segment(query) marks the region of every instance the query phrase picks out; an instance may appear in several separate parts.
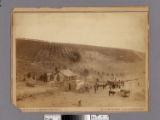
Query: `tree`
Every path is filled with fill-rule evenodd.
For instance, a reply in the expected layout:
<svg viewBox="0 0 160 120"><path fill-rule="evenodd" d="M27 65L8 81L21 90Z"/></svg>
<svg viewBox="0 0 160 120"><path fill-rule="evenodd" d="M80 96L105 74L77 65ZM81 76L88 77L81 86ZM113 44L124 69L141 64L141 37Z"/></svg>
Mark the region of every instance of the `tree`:
<svg viewBox="0 0 160 120"><path fill-rule="evenodd" d="M72 62L79 62L81 58L80 54L77 52L73 52L71 56L69 57Z"/></svg>

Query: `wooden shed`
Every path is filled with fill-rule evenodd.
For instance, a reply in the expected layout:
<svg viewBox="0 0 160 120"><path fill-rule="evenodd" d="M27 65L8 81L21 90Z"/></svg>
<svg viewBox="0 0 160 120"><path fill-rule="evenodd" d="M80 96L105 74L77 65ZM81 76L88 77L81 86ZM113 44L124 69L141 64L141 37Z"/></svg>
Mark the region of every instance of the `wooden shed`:
<svg viewBox="0 0 160 120"><path fill-rule="evenodd" d="M61 83L62 86L61 87L65 90L67 91L71 90L75 90L76 86L76 80L78 76L78 75L74 73L70 70L68 69L64 69L66 70L61 70L55 75L54 80L55 81Z"/></svg>

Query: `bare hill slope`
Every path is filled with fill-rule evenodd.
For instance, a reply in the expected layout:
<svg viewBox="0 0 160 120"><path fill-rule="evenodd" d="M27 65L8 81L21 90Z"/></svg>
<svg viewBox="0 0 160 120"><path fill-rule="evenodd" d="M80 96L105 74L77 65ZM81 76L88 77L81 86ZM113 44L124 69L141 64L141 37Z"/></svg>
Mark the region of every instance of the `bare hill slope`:
<svg viewBox="0 0 160 120"><path fill-rule="evenodd" d="M144 71L144 63L145 57L144 53L139 52L131 50L114 48L102 47L93 46L85 45L70 44L64 43L54 43L46 42L38 40L24 39L18 39L16 40L17 60L17 67L20 72L35 71L49 71L54 70L55 67L64 68L70 68L77 72L79 72L85 69L89 69L87 70L92 71L108 72L133 71Z"/></svg>

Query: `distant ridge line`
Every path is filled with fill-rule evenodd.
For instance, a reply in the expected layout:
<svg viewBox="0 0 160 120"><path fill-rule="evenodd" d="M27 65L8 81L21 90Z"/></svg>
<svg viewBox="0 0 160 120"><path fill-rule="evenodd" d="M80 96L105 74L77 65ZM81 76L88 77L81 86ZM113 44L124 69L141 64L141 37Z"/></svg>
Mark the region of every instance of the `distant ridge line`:
<svg viewBox="0 0 160 120"><path fill-rule="evenodd" d="M24 38L16 38L16 40L24 40L28 41L26 40L32 41L44 43L53 43L54 45L54 43L58 45L59 44L64 44L73 45L86 46L98 47L105 48L109 48L113 49L111 48L118 50L127 50L133 52L137 52L143 54L145 53L143 52L130 49L122 48L106 47L102 46L91 45L79 44L71 43L67 43L63 42L65 43L59 42L57 42L53 41L55 42L50 41L46 41L38 39Z"/></svg>

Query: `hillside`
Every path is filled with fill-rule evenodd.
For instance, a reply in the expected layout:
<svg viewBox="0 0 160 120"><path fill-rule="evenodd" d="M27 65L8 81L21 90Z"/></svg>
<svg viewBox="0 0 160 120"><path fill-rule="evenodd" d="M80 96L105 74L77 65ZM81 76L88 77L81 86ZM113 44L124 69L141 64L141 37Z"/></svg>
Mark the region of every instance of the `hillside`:
<svg viewBox="0 0 160 120"><path fill-rule="evenodd" d="M24 39L17 39L16 42L16 47L17 53L16 51L17 59L17 73L25 73L31 71L54 71L55 67L57 67L61 69L65 68L69 68L76 72L81 73L85 69L89 70L90 73L97 72L112 72L116 73L123 72L144 72L145 69L144 64L145 55L143 53L131 50L123 49L111 48L105 47L101 47L85 45L70 44L64 43L54 43L46 42L38 40Z"/></svg>

